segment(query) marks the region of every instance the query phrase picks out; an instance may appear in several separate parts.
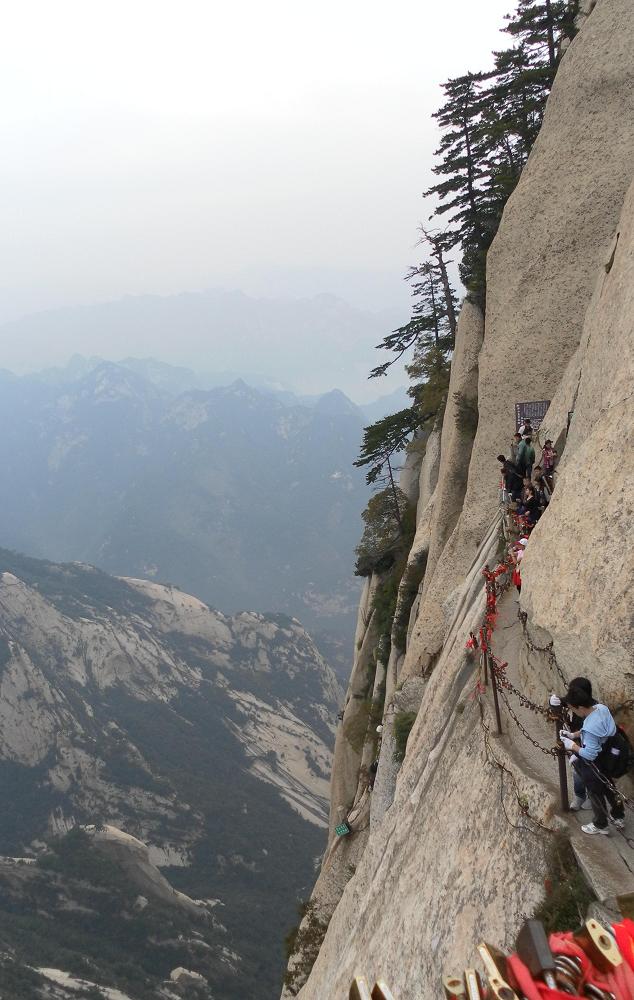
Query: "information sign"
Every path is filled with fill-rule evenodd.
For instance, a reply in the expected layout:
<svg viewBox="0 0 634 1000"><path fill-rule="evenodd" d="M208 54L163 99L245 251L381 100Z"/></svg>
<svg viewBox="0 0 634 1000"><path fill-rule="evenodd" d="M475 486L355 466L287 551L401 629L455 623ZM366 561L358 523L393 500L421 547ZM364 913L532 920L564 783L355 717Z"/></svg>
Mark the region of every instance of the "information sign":
<svg viewBox="0 0 634 1000"><path fill-rule="evenodd" d="M543 400L539 401L521 402L515 404L516 432L522 425L529 418L532 426L536 431L540 426L550 405L550 400Z"/></svg>

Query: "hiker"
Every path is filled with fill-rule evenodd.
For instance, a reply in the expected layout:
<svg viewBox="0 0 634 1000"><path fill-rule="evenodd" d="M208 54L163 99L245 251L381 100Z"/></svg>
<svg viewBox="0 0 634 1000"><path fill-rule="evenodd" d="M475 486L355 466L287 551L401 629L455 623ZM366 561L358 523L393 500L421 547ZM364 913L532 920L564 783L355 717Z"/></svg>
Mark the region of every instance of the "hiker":
<svg viewBox="0 0 634 1000"><path fill-rule="evenodd" d="M588 692L580 687L571 686L565 696L565 702L575 714L583 719L581 731L571 733L563 728L560 734L564 746L573 756L572 762L574 770L578 773L585 784L593 810L593 821L581 827L583 833L591 835L609 835L608 817L619 830L624 827L624 804L611 786L613 769L612 755L615 751L619 754L623 747L617 747L619 740L616 724L608 708L600 702L596 702Z"/></svg>
<svg viewBox="0 0 634 1000"><path fill-rule="evenodd" d="M518 449L518 460L517 464L518 470L522 476L526 476L531 477L533 465L535 461L535 452L532 443L532 439L530 435L523 438Z"/></svg>
<svg viewBox="0 0 634 1000"><path fill-rule="evenodd" d="M533 467L532 481L535 491L540 498L540 504L545 508L549 503L551 495L551 490L548 483L542 466L538 464Z"/></svg>
<svg viewBox="0 0 634 1000"><path fill-rule="evenodd" d="M523 504L531 488L531 479L525 475L522 480L521 500Z"/></svg>
<svg viewBox="0 0 634 1000"><path fill-rule="evenodd" d="M518 595L521 595L521 571L520 564L524 555L528 541L528 537L523 537L511 547L509 554L513 564L513 568L512 581L518 591Z"/></svg>
<svg viewBox="0 0 634 1000"><path fill-rule="evenodd" d="M510 459L514 465L517 465L518 453L519 446L522 439L520 434L516 432L513 437L510 447Z"/></svg>
<svg viewBox="0 0 634 1000"><path fill-rule="evenodd" d="M542 450L541 462L544 474L548 482L551 493L554 487L554 481L553 476L555 464L557 457L557 452L553 447L551 439L547 439Z"/></svg>
<svg viewBox="0 0 634 1000"><path fill-rule="evenodd" d="M574 795L569 807L571 811L587 810L593 808L587 793L586 785L581 773L572 766ZM565 696L560 697L553 693L548 701L552 709L562 708L567 715L569 731L575 733L581 730L583 723L583 718L577 715L567 704ZM569 689L578 688L587 693L594 705L598 703L593 697L592 682L587 678L582 676L574 678L569 685Z"/></svg>
<svg viewBox="0 0 634 1000"><path fill-rule="evenodd" d="M530 418L526 418L523 424L519 428L519 433L520 437L524 438L533 436L534 430L531 424Z"/></svg>
<svg viewBox="0 0 634 1000"><path fill-rule="evenodd" d="M498 455L497 459L502 465L501 471L504 481L504 487L514 501L521 499L522 479L515 465L503 455Z"/></svg>
<svg viewBox="0 0 634 1000"><path fill-rule="evenodd" d="M529 484L524 487L521 503L518 509L518 514L525 517L531 526L534 526L541 515L540 501L529 480L525 478L524 482Z"/></svg>

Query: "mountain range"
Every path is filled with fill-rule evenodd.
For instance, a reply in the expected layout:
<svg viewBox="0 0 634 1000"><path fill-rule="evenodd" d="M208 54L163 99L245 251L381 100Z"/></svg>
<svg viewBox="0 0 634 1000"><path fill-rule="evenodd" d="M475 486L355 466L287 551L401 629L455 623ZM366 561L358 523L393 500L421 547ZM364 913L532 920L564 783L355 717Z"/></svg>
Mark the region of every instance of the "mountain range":
<svg viewBox="0 0 634 1000"><path fill-rule="evenodd" d="M260 999L276 995L282 968L281 941L292 923L297 900L314 875L314 863L324 844L332 739L342 693L336 679L297 620L243 612L230 618L175 588L142 580L114 578L88 565L46 563L0 549L0 789L6 806L0 817L0 977L13 983L22 967L52 969L56 977L75 976L135 999L175 995L160 983L183 964L208 984L189 996ZM46 997L33 986L33 993L12 991L11 996Z"/></svg>
<svg viewBox="0 0 634 1000"><path fill-rule="evenodd" d="M140 358L155 354L159 344L162 358L171 364L195 366L197 371L234 372L251 382L253 374L278 385L284 382L303 393L319 393L324 386L339 386L352 396L365 384L368 372L375 364L374 348L396 324L393 310L385 314L357 308L336 295L324 294L301 298L254 297L235 290L215 289L171 295L136 295L112 301L60 308L36 313L1 324L2 365L9 367L25 363L24 343L29 345L31 358L58 358L61 344L66 354L107 355L110 359L133 355Z"/></svg>
<svg viewBox="0 0 634 1000"><path fill-rule="evenodd" d="M284 391L256 389L239 380L229 385L201 388L205 378L151 359L115 363L76 357L69 367L21 377L0 371L0 460L5 473L0 484L0 544L46 559L84 561L110 572L176 584L226 612L252 608L298 616L336 664L347 663L359 590L353 576L354 552L367 493L362 472L353 467L367 415L338 390L303 401Z"/></svg>

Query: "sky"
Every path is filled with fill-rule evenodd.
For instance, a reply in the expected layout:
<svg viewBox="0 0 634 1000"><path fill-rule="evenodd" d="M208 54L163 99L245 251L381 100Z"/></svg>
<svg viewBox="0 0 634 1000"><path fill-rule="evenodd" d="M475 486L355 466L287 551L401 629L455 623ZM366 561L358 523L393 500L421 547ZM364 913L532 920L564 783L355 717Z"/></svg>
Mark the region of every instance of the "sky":
<svg viewBox="0 0 634 1000"><path fill-rule="evenodd" d="M210 0L112 0L107 4L26 0L5 7L0 43L0 121L4 149L0 164L0 324L40 310L102 302L128 296L226 288L271 298L336 293L357 307L386 311L388 323L407 320L408 298L402 275L416 257L417 225L431 213L421 194L433 181L431 168L438 137L431 114L441 101L440 83L450 76L489 65L491 50L504 44L499 29L514 0L446 0L441 4L409 0L323 0L317 5L298 0L246 0L232 4ZM0 325L0 367L24 368L39 363L62 363L77 345L60 331L20 337ZM152 353L192 364L184 335L182 356L160 336ZM98 352L109 355L106 334Z"/></svg>

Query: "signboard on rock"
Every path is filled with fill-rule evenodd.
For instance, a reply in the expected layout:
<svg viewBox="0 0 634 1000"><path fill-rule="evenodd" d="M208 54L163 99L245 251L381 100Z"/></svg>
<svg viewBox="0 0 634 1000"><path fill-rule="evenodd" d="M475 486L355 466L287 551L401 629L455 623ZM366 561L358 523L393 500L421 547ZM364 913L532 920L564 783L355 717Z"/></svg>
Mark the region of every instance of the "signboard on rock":
<svg viewBox="0 0 634 1000"><path fill-rule="evenodd" d="M539 400L541 401L520 402L515 404L516 432L528 418L535 431L539 428L544 418L550 404L550 400Z"/></svg>

